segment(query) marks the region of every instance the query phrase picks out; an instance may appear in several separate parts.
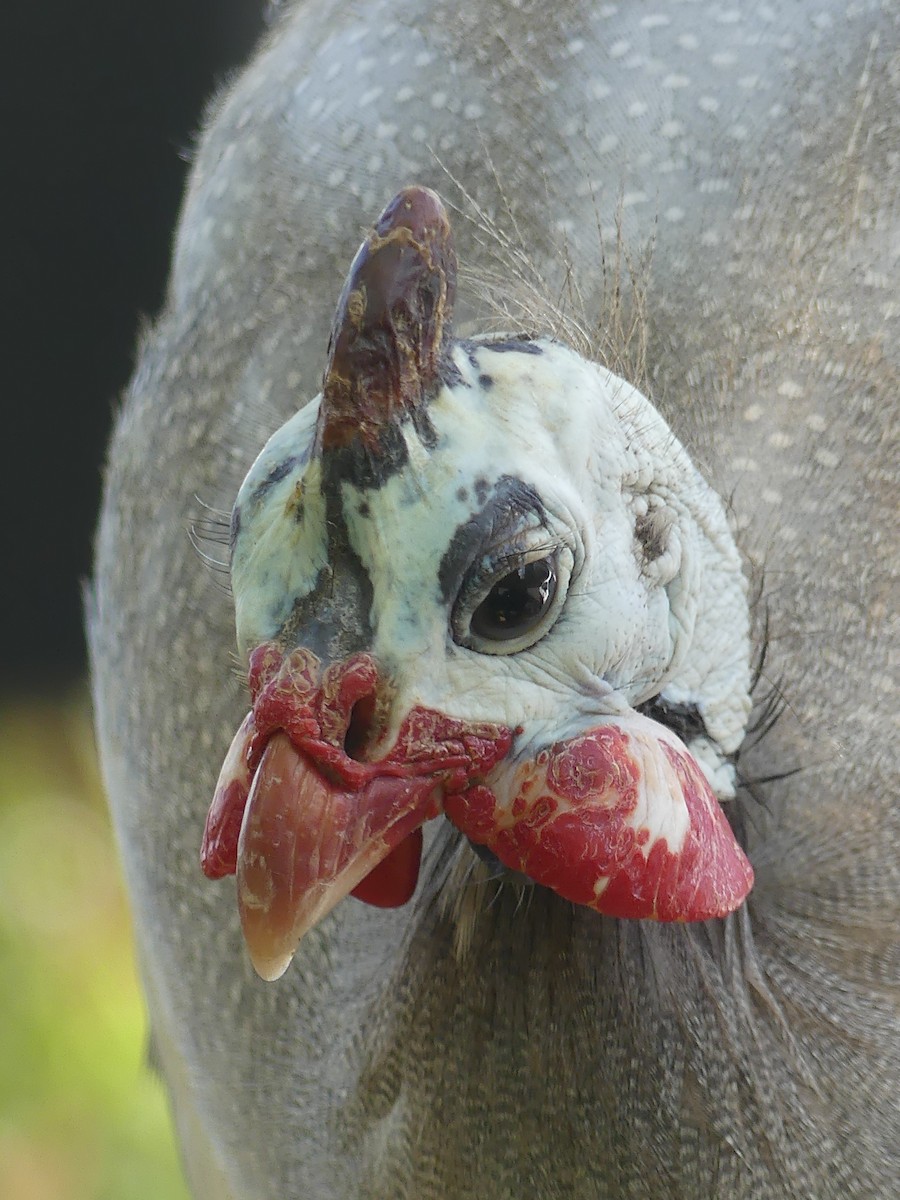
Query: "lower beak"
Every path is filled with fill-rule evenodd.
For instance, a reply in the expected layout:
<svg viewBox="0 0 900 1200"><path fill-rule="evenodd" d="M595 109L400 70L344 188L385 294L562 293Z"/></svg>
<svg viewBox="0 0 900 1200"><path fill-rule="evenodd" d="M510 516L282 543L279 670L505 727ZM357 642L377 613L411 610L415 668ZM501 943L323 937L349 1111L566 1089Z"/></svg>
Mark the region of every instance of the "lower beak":
<svg viewBox="0 0 900 1200"><path fill-rule="evenodd" d="M267 643L251 654L250 685L255 704L237 731L224 762L207 819L201 852L201 867L210 879L236 873L240 919L252 963L263 979L274 980L284 972L301 937L349 893L378 906L395 907L411 899L418 877L424 822L442 813L446 796L477 789L488 771L508 755L514 732L499 725L464 722L418 706L404 716L391 749L378 759L350 757L351 729L359 738L380 691L377 665L365 654L326 667L301 648L286 656Z"/></svg>
<svg viewBox="0 0 900 1200"><path fill-rule="evenodd" d="M240 832L237 860L238 905L244 936L253 965L263 979L275 980L284 972L301 937L393 854L399 855L410 886L397 902L407 900L415 887L422 823L441 812L442 786L435 777L377 777L356 792L331 784L293 745L283 732L270 738L253 779ZM378 891L376 878L369 883L370 894ZM405 841L416 833L411 847Z"/></svg>

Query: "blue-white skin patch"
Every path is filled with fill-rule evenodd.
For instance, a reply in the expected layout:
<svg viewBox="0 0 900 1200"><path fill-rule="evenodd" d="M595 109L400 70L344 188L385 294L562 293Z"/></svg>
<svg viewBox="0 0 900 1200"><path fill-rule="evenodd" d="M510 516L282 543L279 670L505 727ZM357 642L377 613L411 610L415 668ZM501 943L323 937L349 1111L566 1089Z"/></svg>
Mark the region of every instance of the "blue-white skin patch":
<svg viewBox="0 0 900 1200"><path fill-rule="evenodd" d="M238 493L233 527L237 529L232 549L231 567L239 645L246 650L272 636L285 625L297 598L311 593L321 572L327 568L327 542L324 536L324 498L319 487L319 464L309 462L318 408L318 399L300 410L273 434L253 464ZM303 499L302 513L298 509L298 501ZM268 632L261 636L255 632L264 629Z"/></svg>
<svg viewBox="0 0 900 1200"><path fill-rule="evenodd" d="M402 425L409 460L374 487L360 488L347 479L328 482L337 495L322 495L323 463L311 453L320 398L299 411L269 440L240 489L232 571L239 648L246 655L256 644L277 638L304 645L304 627L294 617L311 595L326 596L335 620L367 630L368 648L392 684L394 699L389 737L417 704L469 721L489 721L524 730L517 745L521 753L578 734L661 693L669 703L696 705L708 734L690 745L721 799L734 793L729 756L742 741L749 711L749 636L745 581L721 502L694 468L686 452L648 400L623 380L558 343L541 339L522 349L493 350L488 342L459 343L452 349L454 383L438 390L427 406L436 444L425 447L409 421ZM470 612L502 573L548 555L555 556L559 589L542 622L522 638L492 644L470 634ZM366 574L366 590L346 583L348 595L367 596L365 613L338 604L347 567L330 561L328 526L338 504L355 571Z"/></svg>

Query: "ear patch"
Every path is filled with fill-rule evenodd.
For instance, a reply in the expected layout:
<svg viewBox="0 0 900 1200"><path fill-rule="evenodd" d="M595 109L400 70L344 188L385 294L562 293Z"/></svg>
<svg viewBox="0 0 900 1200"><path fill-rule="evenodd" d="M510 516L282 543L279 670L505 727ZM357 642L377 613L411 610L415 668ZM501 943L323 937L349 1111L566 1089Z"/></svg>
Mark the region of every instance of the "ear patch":
<svg viewBox="0 0 900 1200"><path fill-rule="evenodd" d="M634 531L638 560L642 575L650 582L658 586L666 586L677 574L681 564L681 545L675 511L658 495L648 493L633 497Z"/></svg>

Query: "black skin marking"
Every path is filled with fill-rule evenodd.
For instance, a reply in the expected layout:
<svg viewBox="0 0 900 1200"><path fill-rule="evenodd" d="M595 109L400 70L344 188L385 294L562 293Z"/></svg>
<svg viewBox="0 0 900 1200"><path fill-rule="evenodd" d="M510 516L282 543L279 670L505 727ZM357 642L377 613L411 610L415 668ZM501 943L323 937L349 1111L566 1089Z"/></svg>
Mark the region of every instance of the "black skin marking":
<svg viewBox="0 0 900 1200"><path fill-rule="evenodd" d="M481 349L497 353L516 352L540 356L544 353L543 347L528 339L513 339L505 341L480 343Z"/></svg>
<svg viewBox="0 0 900 1200"><path fill-rule="evenodd" d="M433 391L425 397L425 402L413 408L410 414L384 423L377 432L377 449L369 449L358 435L347 444L329 449L324 456L325 484L326 492L344 481L350 481L358 490L378 490L390 479L405 468L408 462L408 452L403 433L403 425L410 419L421 444L428 450L433 450L438 442L438 435L427 410L427 401L433 397Z"/></svg>
<svg viewBox="0 0 900 1200"><path fill-rule="evenodd" d="M457 343L460 349L465 353L470 365L475 371L479 371L478 352L478 346L471 341L465 340Z"/></svg>
<svg viewBox="0 0 900 1200"><path fill-rule="evenodd" d="M484 478L480 478L475 481L474 486L475 490L476 500L479 505L484 505L490 492L491 486L489 482Z"/></svg>
<svg viewBox="0 0 900 1200"><path fill-rule="evenodd" d="M445 354L438 367L438 380L440 384L449 388L453 388L461 386L470 387L471 385L465 380L459 367L451 354Z"/></svg>
<svg viewBox="0 0 900 1200"><path fill-rule="evenodd" d="M285 478L301 461L299 456L293 455L275 466L261 483L255 489L252 496L253 502L259 502L273 486Z"/></svg>
<svg viewBox="0 0 900 1200"><path fill-rule="evenodd" d="M432 451L437 444L438 440L437 432L424 405L413 409L412 416L412 422L418 437L424 448Z"/></svg>
<svg viewBox="0 0 900 1200"><path fill-rule="evenodd" d="M358 515L362 517L368 517L370 514L370 507L367 501L362 501L358 507Z"/></svg>
<svg viewBox="0 0 900 1200"><path fill-rule="evenodd" d="M456 497L459 502L464 503L468 498L468 490L464 487L460 486L457 490Z"/></svg>
<svg viewBox="0 0 900 1200"><path fill-rule="evenodd" d="M508 529L510 536L519 529L524 516L536 516L540 522L546 522L546 510L538 493L529 485L511 476L502 476L495 484L489 500L483 508L457 527L439 565L438 578L441 597L448 604L454 600L472 563L479 555L486 544L497 541ZM487 489L487 481L481 480L481 484Z"/></svg>
<svg viewBox="0 0 900 1200"><path fill-rule="evenodd" d="M235 504L232 511L231 518L229 542L232 552L241 528L241 513L239 505Z"/></svg>
<svg viewBox="0 0 900 1200"><path fill-rule="evenodd" d="M326 662L339 661L370 646L372 639L371 613L373 598L373 587L368 573L350 543L338 487L332 486L325 489L326 526L328 533L328 566L321 571L311 592L295 599L291 615L279 631L278 642L287 650L301 645L310 649ZM351 451L333 451L328 457L333 459Z"/></svg>
<svg viewBox="0 0 900 1200"><path fill-rule="evenodd" d="M481 351L491 351L499 353L516 352L533 355L543 355L544 349L529 335L524 334L519 337L502 339L494 341L475 342L468 340L461 340L457 344L467 356L472 367L477 371L481 368L478 357Z"/></svg>
<svg viewBox="0 0 900 1200"><path fill-rule="evenodd" d="M378 454L371 454L360 439L356 438L346 446L329 450L324 457L323 466L324 475L323 488L326 495L338 495L342 481L349 481L359 490L378 490L408 464L408 451L399 423L390 422L380 430Z"/></svg>
<svg viewBox="0 0 900 1200"><path fill-rule="evenodd" d="M478 383L483 389L488 390L493 387L494 381L493 377L483 373L479 375Z"/></svg>
<svg viewBox="0 0 900 1200"><path fill-rule="evenodd" d="M659 723L674 732L686 744L698 736L709 737L704 721L696 704L676 704L666 701L660 694L637 706L636 711Z"/></svg>

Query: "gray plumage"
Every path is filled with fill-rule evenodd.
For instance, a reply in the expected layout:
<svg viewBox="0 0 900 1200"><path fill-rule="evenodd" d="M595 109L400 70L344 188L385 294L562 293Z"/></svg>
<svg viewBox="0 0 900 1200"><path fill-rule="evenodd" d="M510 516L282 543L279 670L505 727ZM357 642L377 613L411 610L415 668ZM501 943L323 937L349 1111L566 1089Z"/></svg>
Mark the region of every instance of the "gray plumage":
<svg viewBox="0 0 900 1200"><path fill-rule="evenodd" d="M900 386L900 11L878 0L780 5L538 3L531 0L341 4L318 0L289 7L249 68L216 103L200 144L178 233L167 305L145 341L110 451L90 621L99 742L135 918L151 1021L196 1196L218 1200L467 1200L474 1197L885 1200L900 1195L900 978L896 691L897 397ZM756 640L768 646L756 699L783 709L771 729L744 748L738 767L747 781L798 772L742 789L731 811L757 872L751 900L730 919L690 927L617 921L569 905L550 892L484 882L469 848L448 825L434 833L420 892L407 908L385 913L347 901L305 939L287 975L264 985L247 964L229 881L211 885L198 871L198 846L218 767L247 702L233 662L233 616L227 591L190 542L189 527L214 536L264 438L318 388L333 306L362 229L402 183L432 185L457 204L461 316L478 326L492 282L527 324L543 291L546 324L579 325L600 316L599 352L649 393L728 506L757 587ZM201 540L202 550L227 560L227 548Z"/></svg>

